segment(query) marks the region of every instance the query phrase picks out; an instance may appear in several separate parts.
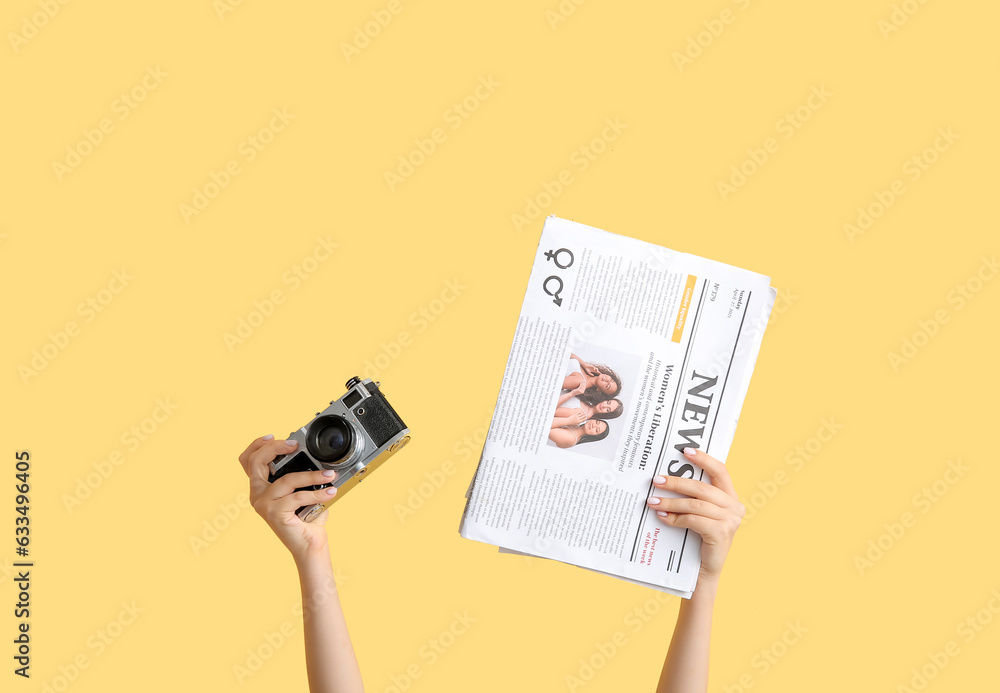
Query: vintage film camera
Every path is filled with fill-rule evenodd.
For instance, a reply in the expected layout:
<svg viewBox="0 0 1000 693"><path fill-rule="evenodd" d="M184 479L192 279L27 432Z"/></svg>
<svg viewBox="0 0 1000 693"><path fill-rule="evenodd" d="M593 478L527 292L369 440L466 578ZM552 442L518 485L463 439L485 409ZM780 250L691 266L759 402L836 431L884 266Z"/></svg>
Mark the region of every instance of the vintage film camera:
<svg viewBox="0 0 1000 693"><path fill-rule="evenodd" d="M347 392L323 411L317 413L313 420L287 437L300 443L295 452L277 457L269 465L269 483L292 472L332 469L338 472L333 482L303 487L295 490L315 490L336 486L339 492L327 501L301 507L295 512L303 521L310 522L410 441L409 430L379 390L379 383L354 376L346 384Z"/></svg>

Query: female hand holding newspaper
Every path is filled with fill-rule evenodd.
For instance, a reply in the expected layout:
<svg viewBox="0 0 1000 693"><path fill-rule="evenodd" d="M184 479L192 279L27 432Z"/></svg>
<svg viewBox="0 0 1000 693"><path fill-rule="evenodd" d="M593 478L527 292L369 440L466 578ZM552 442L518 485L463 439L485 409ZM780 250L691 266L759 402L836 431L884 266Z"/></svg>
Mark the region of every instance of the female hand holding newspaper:
<svg viewBox="0 0 1000 693"><path fill-rule="evenodd" d="M725 465L700 450L685 448L684 455L704 470L711 478L711 483L678 477L654 477L654 487L688 497L651 497L647 503L657 510L657 518L672 527L687 528L698 533L702 538L701 565L697 586L690 600L683 599L656 693L702 693L708 689L709 648L712 614L720 574L735 533L747 511L739 499Z"/></svg>

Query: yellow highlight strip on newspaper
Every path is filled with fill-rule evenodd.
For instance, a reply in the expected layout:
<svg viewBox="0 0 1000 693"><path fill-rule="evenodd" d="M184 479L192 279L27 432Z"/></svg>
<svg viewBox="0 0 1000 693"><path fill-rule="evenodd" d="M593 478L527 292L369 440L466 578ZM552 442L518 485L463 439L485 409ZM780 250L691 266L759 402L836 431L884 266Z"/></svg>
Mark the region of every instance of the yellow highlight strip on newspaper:
<svg viewBox="0 0 1000 693"><path fill-rule="evenodd" d="M692 275L688 275L674 330L672 337L672 341L676 343L680 343L691 299L697 279L697 277Z"/></svg>

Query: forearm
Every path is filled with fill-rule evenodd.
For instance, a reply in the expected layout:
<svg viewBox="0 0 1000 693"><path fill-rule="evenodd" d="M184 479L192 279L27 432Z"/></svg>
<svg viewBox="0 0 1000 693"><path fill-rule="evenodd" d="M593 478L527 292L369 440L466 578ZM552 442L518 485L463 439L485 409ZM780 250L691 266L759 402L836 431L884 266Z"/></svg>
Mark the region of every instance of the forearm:
<svg viewBox="0 0 1000 693"><path fill-rule="evenodd" d="M579 363L584 375L588 375L593 367L589 362L581 358L577 355L571 353L570 358L575 360Z"/></svg>
<svg viewBox="0 0 1000 693"><path fill-rule="evenodd" d="M362 679L339 600L334 574L328 552L324 552L320 555L296 560L300 580L302 597L306 661L310 693L363 693Z"/></svg>
<svg viewBox="0 0 1000 693"><path fill-rule="evenodd" d="M563 404L571 398L578 395L574 391L570 391L562 394L559 398L557 402L557 407L561 408Z"/></svg>
<svg viewBox="0 0 1000 693"><path fill-rule="evenodd" d="M551 428L558 428L576 423L576 421L570 417L564 416L558 416L554 418Z"/></svg>
<svg viewBox="0 0 1000 693"><path fill-rule="evenodd" d="M657 693L705 693L708 688L710 638L714 603L717 591L718 578L712 579L701 577L691 598L682 602L676 624L657 688Z"/></svg>

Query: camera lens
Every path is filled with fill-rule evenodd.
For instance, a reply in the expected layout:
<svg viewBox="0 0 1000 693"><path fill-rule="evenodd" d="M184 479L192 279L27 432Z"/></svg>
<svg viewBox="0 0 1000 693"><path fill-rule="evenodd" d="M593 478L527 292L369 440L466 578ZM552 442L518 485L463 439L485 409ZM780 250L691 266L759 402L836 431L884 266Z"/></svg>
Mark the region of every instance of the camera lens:
<svg viewBox="0 0 1000 693"><path fill-rule="evenodd" d="M316 419L309 428L306 438L307 446L310 453L320 462L336 462L344 457L351 451L354 441L354 432L348 422L341 417L328 415Z"/></svg>

